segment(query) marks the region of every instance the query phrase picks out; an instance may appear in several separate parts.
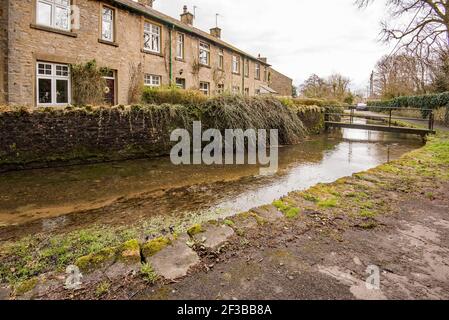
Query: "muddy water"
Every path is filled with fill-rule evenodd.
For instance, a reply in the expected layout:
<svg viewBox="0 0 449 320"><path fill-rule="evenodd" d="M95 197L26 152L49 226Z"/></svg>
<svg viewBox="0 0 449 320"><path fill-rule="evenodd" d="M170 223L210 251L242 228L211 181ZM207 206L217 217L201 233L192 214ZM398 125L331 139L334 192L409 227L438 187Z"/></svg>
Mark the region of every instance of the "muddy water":
<svg viewBox="0 0 449 320"><path fill-rule="evenodd" d="M173 166L168 158L132 161L73 167L15 172L0 174L0 241L41 232L60 232L89 226L94 224L111 225L126 225L143 219L160 215L180 215L193 212L208 212L223 217L268 203L294 190L302 190L321 182L332 182L339 178L368 169L397 158L409 151L423 146L420 138L406 135L345 129L308 139L299 145L282 147L279 151L279 170L277 174L269 177L258 176L259 168L252 166Z"/></svg>

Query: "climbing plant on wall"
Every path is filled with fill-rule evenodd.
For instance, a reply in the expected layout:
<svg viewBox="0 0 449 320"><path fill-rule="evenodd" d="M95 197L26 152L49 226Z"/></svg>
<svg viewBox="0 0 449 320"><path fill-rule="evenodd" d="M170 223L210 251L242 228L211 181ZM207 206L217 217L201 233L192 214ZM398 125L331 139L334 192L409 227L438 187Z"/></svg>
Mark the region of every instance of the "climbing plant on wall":
<svg viewBox="0 0 449 320"><path fill-rule="evenodd" d="M72 76L72 100L74 105L102 105L104 102L104 96L106 84L106 80L102 77L108 72L108 69L99 67L94 59L85 63L76 64L72 64L71 68Z"/></svg>

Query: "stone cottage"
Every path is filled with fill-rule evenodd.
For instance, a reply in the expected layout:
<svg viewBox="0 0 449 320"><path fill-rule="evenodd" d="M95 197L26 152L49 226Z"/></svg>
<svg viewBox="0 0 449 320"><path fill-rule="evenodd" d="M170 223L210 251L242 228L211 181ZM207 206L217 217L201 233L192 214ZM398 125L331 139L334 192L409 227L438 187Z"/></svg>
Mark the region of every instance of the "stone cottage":
<svg viewBox="0 0 449 320"><path fill-rule="evenodd" d="M0 0L0 103L35 106L63 106L71 103L71 86L70 65L95 59L99 65L111 71L104 75L107 85L105 89L105 101L110 104L129 104L132 79L138 72L144 85L154 87L173 84L181 88L195 88L210 96L227 91L251 96L264 93L291 95L291 83L288 78L272 70L266 59L253 56L223 41L220 27L212 28L209 34L194 27L194 17L185 5L178 21L153 9L153 0Z"/></svg>

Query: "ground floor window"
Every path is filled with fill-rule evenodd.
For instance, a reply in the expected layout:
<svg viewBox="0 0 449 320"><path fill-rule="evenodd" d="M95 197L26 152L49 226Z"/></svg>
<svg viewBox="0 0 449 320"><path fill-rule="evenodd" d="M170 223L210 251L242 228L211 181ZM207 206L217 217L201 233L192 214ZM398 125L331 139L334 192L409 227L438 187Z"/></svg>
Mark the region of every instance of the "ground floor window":
<svg viewBox="0 0 449 320"><path fill-rule="evenodd" d="M176 78L176 86L181 89L186 89L186 80L182 78Z"/></svg>
<svg viewBox="0 0 449 320"><path fill-rule="evenodd" d="M216 89L217 94L223 94L224 92L224 84L218 84L217 87L217 91Z"/></svg>
<svg viewBox="0 0 449 320"><path fill-rule="evenodd" d="M210 89L210 84L207 82L200 82L200 91L204 93L205 95L209 95Z"/></svg>
<svg viewBox="0 0 449 320"><path fill-rule="evenodd" d="M68 65L43 62L38 62L37 65L36 77L37 81L37 105L40 106L65 105L70 104L71 98L70 69Z"/></svg>
<svg viewBox="0 0 449 320"><path fill-rule="evenodd" d="M249 88L245 88L245 96L249 96L250 95L249 90Z"/></svg>
<svg viewBox="0 0 449 320"><path fill-rule="evenodd" d="M161 83L162 77L158 75L146 74L145 73L145 77L144 82L145 86L156 87L160 87L161 85Z"/></svg>
<svg viewBox="0 0 449 320"><path fill-rule="evenodd" d="M240 92L240 87L236 86L233 86L232 89L233 94L239 94Z"/></svg>

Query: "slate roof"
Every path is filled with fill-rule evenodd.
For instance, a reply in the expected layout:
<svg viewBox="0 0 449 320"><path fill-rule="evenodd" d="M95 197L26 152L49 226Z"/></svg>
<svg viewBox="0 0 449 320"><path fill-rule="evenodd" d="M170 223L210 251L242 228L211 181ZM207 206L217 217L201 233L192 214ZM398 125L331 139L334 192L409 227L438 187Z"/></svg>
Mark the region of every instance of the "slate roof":
<svg viewBox="0 0 449 320"><path fill-rule="evenodd" d="M145 6L136 2L132 0L109 0L109 2L117 6L132 12L138 13L163 23L173 25L185 32L191 33L200 37L219 46L224 47L258 62L266 66L270 66L270 64L266 63L251 55L222 40L215 37L206 32L194 27L187 24L183 23L179 20L164 14L150 7Z"/></svg>

